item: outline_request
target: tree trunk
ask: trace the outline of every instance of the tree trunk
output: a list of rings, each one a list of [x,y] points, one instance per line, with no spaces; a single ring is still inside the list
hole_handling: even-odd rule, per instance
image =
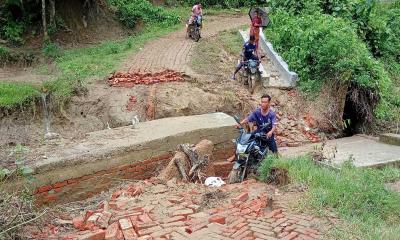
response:
[[[49,24],[51,25],[55,25],[55,0],[51,0],[49,1],[50,3],[50,20]]]
[[[46,41],[48,40],[47,24],[46,21],[46,0],[42,0],[42,18],[43,34],[44,34],[43,37],[44,37],[43,40]]]

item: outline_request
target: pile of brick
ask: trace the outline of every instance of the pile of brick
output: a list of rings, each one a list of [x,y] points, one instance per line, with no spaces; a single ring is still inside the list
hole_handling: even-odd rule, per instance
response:
[[[181,73],[171,70],[167,69],[156,73],[144,72],[136,71],[138,72],[127,73],[117,72],[109,77],[107,81],[110,86],[117,87],[123,87],[130,88],[136,85],[142,84],[147,85],[159,83],[171,82],[180,81],[184,81],[184,78]]]
[[[109,201],[104,201],[97,210],[88,211],[84,214],[73,219],[74,231],[66,233],[57,233],[46,237],[50,239],[77,240],[146,239],[269,239],[314,239],[320,237],[320,232],[316,229],[310,228],[312,217],[308,216],[298,216],[287,214],[285,209],[269,202],[265,193],[255,194],[250,194],[249,189],[250,184],[258,184],[251,181],[240,184],[226,185],[218,190],[229,193],[223,203],[208,209],[202,204],[202,191],[205,187],[190,183],[190,189],[171,181],[166,184],[153,184],[146,182],[147,186],[132,185],[118,190],[113,193]],[[149,201],[144,201],[146,193]]]

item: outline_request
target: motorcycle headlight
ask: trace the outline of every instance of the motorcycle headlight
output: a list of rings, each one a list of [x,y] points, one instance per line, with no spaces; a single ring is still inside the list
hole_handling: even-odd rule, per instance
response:
[[[246,150],[248,145],[245,145],[237,144],[237,153],[241,154],[239,153],[245,153]]]
[[[251,72],[252,74],[256,73],[256,69],[255,68],[251,68]]]

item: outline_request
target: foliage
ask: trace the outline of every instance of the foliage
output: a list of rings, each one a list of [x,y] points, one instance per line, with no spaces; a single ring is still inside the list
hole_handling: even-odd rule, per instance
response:
[[[22,226],[28,223],[32,223],[38,220],[44,213],[38,214],[34,206],[30,186],[33,180],[32,176],[33,170],[25,164],[25,160],[27,148],[18,144],[10,154],[10,156],[14,156],[15,160],[15,168],[11,170],[0,167],[0,239],[21,239],[20,232]],[[8,186],[11,182],[14,184],[12,188]]]
[[[43,54],[48,57],[53,58],[55,59],[61,55],[61,50],[59,46],[55,43],[48,41],[46,41],[42,49]]]
[[[277,9],[271,17],[271,23],[266,32],[266,36],[270,39],[276,49],[288,63],[291,68],[299,74],[300,80],[299,84],[301,89],[308,94],[314,94],[319,91],[321,86],[324,84],[335,82],[355,86],[365,92],[370,96],[380,96],[371,99],[372,106],[379,98],[380,102],[376,111],[376,115],[381,118],[392,118],[399,117],[396,113],[390,110],[391,106],[400,107],[399,102],[399,98],[393,92],[393,84],[387,72],[382,64],[374,58],[363,41],[361,41],[356,32],[355,24],[349,23],[346,19],[333,17],[333,16],[319,13],[311,15],[305,14],[293,15],[287,12]],[[361,109],[366,102],[359,102],[359,106]]]
[[[23,42],[22,33],[23,35],[24,28],[23,24],[21,22],[17,22],[12,20],[9,20],[3,27],[1,30],[2,30],[2,36],[3,34],[5,38],[15,44],[22,44]]]
[[[389,191],[383,186],[385,182],[400,179],[400,170],[392,167],[387,167],[383,169],[363,169],[357,168],[349,161],[344,163],[339,171],[319,167],[308,157],[300,157],[292,159],[279,159],[274,161],[273,166],[288,169],[291,182],[306,184],[308,188],[306,195],[301,202],[303,206],[312,208],[317,212],[324,215],[328,209],[338,214],[346,223],[351,229],[338,227],[335,231],[339,234],[343,235],[343,231],[348,230],[346,240],[350,236],[356,236],[361,239],[380,239],[381,236],[386,236],[385,239],[394,239],[400,231],[398,224],[400,217],[397,213],[400,212],[400,194]],[[261,166],[261,170],[264,175],[268,175],[269,166],[265,167]]]
[[[126,25],[131,28],[134,28],[137,24],[141,23],[145,23],[162,24],[166,26],[173,25],[179,22],[180,18],[175,14],[169,12],[160,7],[155,6],[146,0],[108,0],[109,4],[117,7],[117,14],[120,20]]]
[[[2,81],[0,83],[0,108],[5,108],[10,109],[21,105],[27,103],[31,102],[39,96],[39,92],[36,88],[29,84],[25,83],[14,83]]]

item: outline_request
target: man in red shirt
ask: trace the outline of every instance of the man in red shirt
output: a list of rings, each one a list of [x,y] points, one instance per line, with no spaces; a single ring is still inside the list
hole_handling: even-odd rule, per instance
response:
[[[260,34],[260,28],[262,25],[262,21],[260,12],[257,10],[255,11],[256,15],[252,18],[252,22],[250,30],[250,37],[251,35],[255,36],[255,39],[256,51],[258,51]]]

